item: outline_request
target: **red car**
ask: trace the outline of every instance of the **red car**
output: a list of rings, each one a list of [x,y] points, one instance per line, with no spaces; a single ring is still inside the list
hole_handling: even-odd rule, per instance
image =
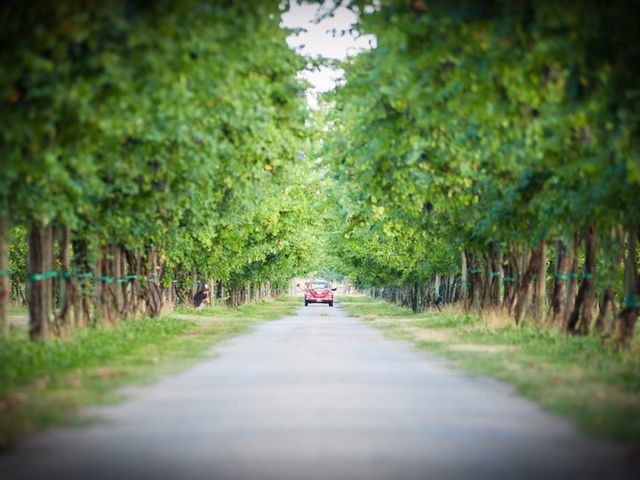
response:
[[[336,288],[332,288],[328,282],[320,280],[305,283],[306,289],[304,294],[305,306],[315,303],[326,304],[333,308],[334,296],[333,292],[337,289]]]

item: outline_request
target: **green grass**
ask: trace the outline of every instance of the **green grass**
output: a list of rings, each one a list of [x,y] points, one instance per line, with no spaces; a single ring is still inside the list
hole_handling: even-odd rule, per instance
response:
[[[159,319],[142,318],[125,322],[113,328],[102,327],[79,330],[68,337],[43,343],[29,342],[22,331],[14,330],[8,337],[0,339],[0,449],[10,448],[20,435],[59,424],[72,424],[78,421],[77,412],[80,407],[121,400],[123,396],[115,388],[126,384],[150,382],[162,375],[184,369],[206,354],[210,347],[217,342],[247,330],[258,322],[279,318],[293,313],[299,306],[299,299],[287,297],[268,302],[260,302],[235,308],[215,307],[204,310],[183,309]],[[180,314],[194,316],[194,320],[175,319]]]
[[[27,315],[28,311],[27,307],[19,306],[12,306],[8,308],[8,314],[11,315]]]
[[[418,348],[437,353],[450,359],[453,364],[475,374],[487,374],[514,385],[520,393],[536,401],[547,410],[572,418],[581,429],[589,433],[632,443],[636,449],[640,449],[640,341],[637,336],[631,350],[619,351],[604,345],[598,336],[568,336],[557,330],[538,328],[530,324],[515,326],[506,318],[484,318],[450,309],[415,314],[408,309],[362,297],[341,297],[341,303],[350,314],[361,317],[391,336],[412,341]]]
[[[230,307],[219,305],[213,305],[199,309],[195,309],[188,307],[180,306],[175,309],[174,313],[206,317],[236,317],[240,314],[244,319],[263,320],[272,318],[274,314],[283,316],[291,314],[295,311],[295,307],[299,306],[300,302],[297,297],[282,297],[287,300],[280,299],[275,302],[263,300],[237,307]],[[268,309],[264,307],[268,305]]]

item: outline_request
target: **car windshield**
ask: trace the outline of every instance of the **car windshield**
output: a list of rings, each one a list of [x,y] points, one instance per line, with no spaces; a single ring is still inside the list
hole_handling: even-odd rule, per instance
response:
[[[311,289],[327,289],[329,288],[329,284],[327,282],[321,281],[310,282],[309,287]]]

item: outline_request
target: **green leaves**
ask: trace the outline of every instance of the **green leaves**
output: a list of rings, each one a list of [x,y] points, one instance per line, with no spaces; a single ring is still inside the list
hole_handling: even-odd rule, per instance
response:
[[[638,46],[630,19],[639,17],[632,2],[622,2],[609,10],[595,1],[560,9],[552,2],[538,2],[531,8],[504,1],[489,6],[476,2],[430,2],[428,10],[418,18],[405,2],[390,1],[360,19],[359,31],[377,34],[377,48],[344,62],[347,82],[327,99],[337,106],[328,119],[333,128],[323,154],[330,164],[340,162],[341,169],[334,174],[336,182],[348,186],[335,188],[339,209],[346,220],[335,246],[349,271],[370,285],[403,284],[409,277],[426,280],[434,273],[455,271],[460,249],[482,253],[491,244],[505,252],[510,246],[576,232],[595,219],[601,229],[637,218],[637,174],[638,143],[628,135],[639,130],[637,85]]]
[[[310,165],[295,156],[307,148],[304,136],[306,107],[296,75],[304,61],[287,47],[277,2],[261,1],[251,5],[189,0],[178,5],[164,2],[144,6],[124,0],[95,5],[90,9],[64,2],[29,6],[11,0],[0,7],[3,18],[0,87],[3,172],[0,176],[0,215],[11,215],[14,223],[49,222],[72,226],[74,237],[87,241],[92,249],[108,243],[139,251],[153,244],[163,252],[172,271],[196,271],[231,283],[285,280],[303,270],[312,238],[305,229],[311,196],[306,195],[306,182],[297,175]]]

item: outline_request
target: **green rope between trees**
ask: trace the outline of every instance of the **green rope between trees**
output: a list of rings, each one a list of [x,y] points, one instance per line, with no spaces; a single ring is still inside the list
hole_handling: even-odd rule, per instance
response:
[[[623,303],[626,307],[631,308],[640,308],[640,295],[631,294],[627,294],[624,298]]]

